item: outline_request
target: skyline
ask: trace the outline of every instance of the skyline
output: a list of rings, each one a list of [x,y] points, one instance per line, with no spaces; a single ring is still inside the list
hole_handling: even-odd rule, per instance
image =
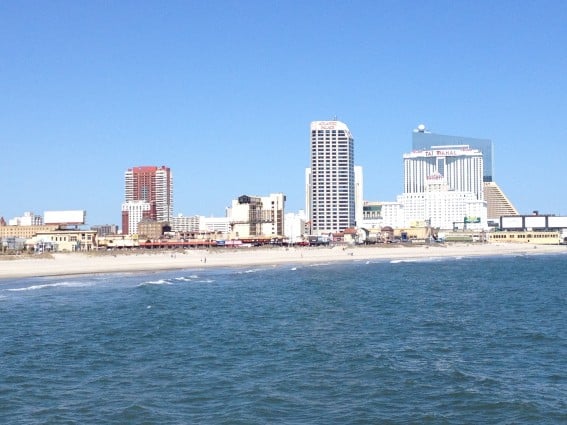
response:
[[[309,165],[309,123],[336,118],[348,125],[354,139],[354,162],[364,168],[364,200],[392,201],[403,192],[403,154],[412,151],[412,130],[422,123],[433,133],[493,140],[494,179],[521,213],[567,214],[567,200],[562,185],[567,155],[567,106],[566,3],[558,1],[531,3],[499,2],[452,3],[374,2],[220,2],[210,3],[170,2],[75,3],[64,1],[58,3],[0,2],[0,55],[11,60],[0,65],[0,167],[3,177],[0,192],[0,215],[7,220],[29,211],[86,209],[88,224],[120,224],[120,207],[124,199],[123,174],[129,167],[151,165],[170,167],[174,176],[174,214],[222,216],[232,200],[242,195],[286,194],[286,211],[304,210],[304,171]]]

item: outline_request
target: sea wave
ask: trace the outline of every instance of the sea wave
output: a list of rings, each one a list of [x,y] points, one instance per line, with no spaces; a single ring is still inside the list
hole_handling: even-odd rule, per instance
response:
[[[16,288],[11,288],[5,290],[7,291],[15,292],[26,291],[30,291],[44,289],[63,287],[71,288],[84,287],[92,286],[92,282],[81,282],[68,281],[64,282],[60,282],[46,284],[34,285],[26,287]]]

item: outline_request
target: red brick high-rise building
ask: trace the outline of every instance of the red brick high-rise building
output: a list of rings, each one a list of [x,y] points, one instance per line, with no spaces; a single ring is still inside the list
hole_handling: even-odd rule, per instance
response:
[[[144,218],[165,222],[170,222],[173,212],[173,180],[171,171],[169,167],[161,166],[141,166],[128,169],[125,173],[125,202],[122,206],[122,233],[127,234],[136,233],[137,223]]]

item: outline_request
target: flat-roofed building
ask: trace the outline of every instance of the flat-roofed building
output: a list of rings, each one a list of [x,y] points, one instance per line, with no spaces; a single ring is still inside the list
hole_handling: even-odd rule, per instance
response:
[[[128,201],[122,204],[122,227],[123,225],[122,234],[134,234],[138,233],[138,223],[145,219],[151,219],[151,205],[149,202],[141,200],[134,201]]]
[[[68,252],[89,251],[96,248],[96,231],[90,230],[72,229],[74,230],[59,230],[38,232],[28,243],[34,246],[36,251],[43,251],[45,246],[50,248],[48,250],[56,252]]]
[[[53,231],[58,229],[60,227],[57,225],[41,225],[21,226],[17,225],[13,226],[5,225],[7,226],[0,226],[0,238],[13,237],[17,237],[29,239],[36,235],[39,232]]]
[[[281,193],[275,193],[268,196],[253,196],[243,195],[232,201],[231,207],[227,208],[227,215],[231,228],[231,237],[238,239],[257,237],[261,236],[264,237],[283,238],[284,234],[284,222],[285,196]]]
[[[338,121],[313,121],[310,127],[310,181],[307,185],[309,206],[307,207],[312,234],[318,235],[341,232],[355,225],[356,214],[355,207],[355,199],[354,140],[350,131],[345,123]]]

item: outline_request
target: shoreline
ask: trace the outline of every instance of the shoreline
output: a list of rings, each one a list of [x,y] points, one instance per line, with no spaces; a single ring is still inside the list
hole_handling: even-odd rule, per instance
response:
[[[472,257],[515,255],[558,254],[567,253],[567,246],[562,245],[502,244],[456,244],[405,246],[397,245],[373,246],[294,247],[230,248],[201,250],[165,251],[153,252],[144,251],[112,253],[53,253],[50,258],[39,258],[29,257],[0,260],[0,284],[5,283],[10,279],[39,277],[165,271],[188,269],[200,269],[270,265],[290,265],[357,261],[386,260],[415,260],[431,258]]]

